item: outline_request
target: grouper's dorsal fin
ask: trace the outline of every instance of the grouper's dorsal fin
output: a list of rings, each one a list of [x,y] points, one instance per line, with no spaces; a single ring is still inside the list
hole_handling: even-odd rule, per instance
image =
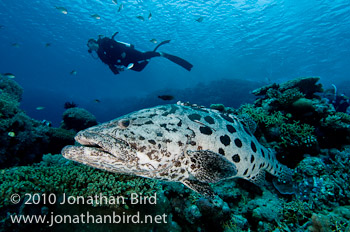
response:
[[[201,150],[199,151],[187,151],[186,153],[188,156],[190,161],[189,170],[188,170],[193,176],[197,180],[206,183],[214,183],[219,181],[236,175],[237,173],[237,169],[235,165],[220,154],[211,151],[205,150]]]

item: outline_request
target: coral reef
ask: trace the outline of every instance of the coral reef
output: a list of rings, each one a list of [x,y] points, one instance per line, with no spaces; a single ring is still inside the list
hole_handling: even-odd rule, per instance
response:
[[[171,183],[162,181],[106,172],[66,160],[60,155],[35,155],[46,150],[59,150],[61,146],[70,142],[76,131],[96,123],[96,119],[84,110],[73,108],[66,111],[62,128],[52,128],[31,119],[18,108],[19,102],[2,95],[2,99],[7,99],[3,105],[12,109],[7,115],[2,112],[0,123],[0,164],[24,165],[30,162],[23,160],[35,157],[31,162],[37,161],[43,158],[41,162],[28,166],[14,167],[0,170],[0,230],[9,231],[22,231],[30,229],[34,231],[67,230],[67,225],[55,224],[53,228],[40,224],[10,224],[10,215],[25,215],[79,213],[86,210],[102,215],[108,214],[113,211],[119,214],[132,214],[139,211],[145,214],[166,214],[168,218],[167,223],[157,224],[144,224],[104,225],[103,230],[140,231],[253,231],[261,232],[270,231],[278,232],[301,231],[350,231],[350,168],[350,118],[348,114],[336,111],[334,106],[321,95],[322,85],[318,84],[319,77],[293,79],[285,83],[268,85],[253,91],[259,98],[252,104],[247,104],[235,109],[220,104],[212,105],[226,113],[236,114],[244,126],[251,132],[266,146],[276,150],[278,159],[296,170],[288,194],[283,194],[277,191],[270,182],[273,177],[267,175],[267,182],[258,186],[244,180],[233,179],[211,184],[216,196],[212,198],[206,198],[178,183]],[[25,193],[54,194],[62,201],[64,196],[87,197],[101,194],[105,196],[123,196],[126,200],[126,204],[94,201],[91,206],[79,205],[42,204],[29,206],[24,204]],[[157,196],[157,205],[131,204],[130,198],[133,193],[145,196]],[[73,229],[83,231],[97,231],[99,225],[87,225],[79,224]],[[17,205],[10,204],[10,196],[15,193],[19,194],[23,200]],[[12,156],[1,155],[7,153]]]
[[[22,88],[14,81],[2,76],[0,78],[0,168],[4,168],[13,166],[31,164],[31,163],[40,161],[43,153],[52,152],[59,152],[63,146],[74,143],[74,133],[63,129],[49,127],[46,123],[42,123],[27,116],[24,111],[19,108],[22,94]]]
[[[61,128],[69,130],[73,129],[73,130],[77,132],[92,126],[97,125],[96,117],[86,110],[82,108],[76,107],[72,108],[70,108],[66,110],[63,114],[63,121],[61,125]]]
[[[336,112],[333,106],[328,100],[319,95],[323,90],[322,85],[317,83],[320,79],[317,77],[303,77],[280,84],[273,84],[254,90],[253,94],[260,97],[255,101],[254,105],[248,104],[241,106],[237,113],[242,114],[247,114],[257,122],[258,126],[258,133],[255,133],[266,146],[274,147],[281,154],[283,154],[284,162],[288,163],[294,166],[303,159],[303,154],[308,153],[314,155],[318,154],[320,148],[340,147],[344,144],[349,144],[350,140],[349,119],[349,115],[340,112]]]

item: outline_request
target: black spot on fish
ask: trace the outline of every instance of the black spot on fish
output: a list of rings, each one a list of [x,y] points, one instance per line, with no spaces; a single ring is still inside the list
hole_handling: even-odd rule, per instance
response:
[[[155,124],[150,120],[144,123],[148,125],[149,124]]]
[[[255,159],[254,155],[251,155],[251,161],[250,159],[251,163],[253,163]]]
[[[190,114],[192,115],[188,115],[188,118],[192,121],[197,121],[195,120],[199,121],[201,118],[202,117],[198,114]]]
[[[256,165],[254,164],[252,168],[252,172],[254,170]]]
[[[226,146],[228,146],[230,144],[231,140],[229,136],[225,135],[223,136],[221,136],[220,139],[221,143],[225,145]]]
[[[154,145],[156,144],[155,140],[148,140],[148,142]]]
[[[157,115],[158,114],[151,114],[147,117],[151,118]]]
[[[220,149],[218,150],[219,154],[224,155],[225,155],[225,153],[223,149],[222,148],[218,148]]]
[[[240,148],[242,147],[242,141],[240,139],[236,138],[234,141],[236,146]]]
[[[234,123],[234,120],[230,117],[224,114],[221,114],[221,117],[229,122]]]
[[[165,112],[161,115],[163,116],[167,116],[171,113],[168,112]]]
[[[181,127],[182,125],[182,121],[180,120],[177,124],[178,127]]]
[[[189,144],[193,146],[197,145],[196,144],[196,142],[194,141],[190,141]]]
[[[214,124],[215,123],[213,118],[211,116],[207,116],[203,119],[210,124]]]
[[[236,132],[236,129],[231,125],[226,125],[227,129],[230,133],[232,133]]]
[[[251,147],[254,153],[258,150],[257,149],[255,144],[252,140],[251,143]]]
[[[144,140],[146,139],[142,136],[139,136],[139,140]]]
[[[261,153],[263,157],[264,158],[265,158],[265,154],[263,149],[261,149]]]
[[[158,132],[156,135],[160,137],[164,136],[163,135],[162,133]]]
[[[243,174],[244,175],[246,175],[248,171],[248,169],[246,169]]]
[[[232,160],[236,163],[240,162],[240,156],[238,154],[234,154],[236,155],[233,155]]]
[[[247,128],[247,127],[243,125],[243,128],[248,135],[251,135],[251,133]]]
[[[201,133],[207,135],[211,135],[212,133],[212,131],[210,127],[206,126],[202,126],[199,128]]]
[[[178,145],[181,146],[184,144],[180,141],[178,141]]]
[[[161,147],[161,144],[158,144],[158,149],[162,148]]]

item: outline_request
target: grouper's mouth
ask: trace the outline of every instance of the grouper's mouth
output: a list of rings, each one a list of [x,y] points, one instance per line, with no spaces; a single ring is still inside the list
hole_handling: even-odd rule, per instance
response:
[[[96,155],[101,155],[113,157],[119,157],[118,153],[119,153],[123,150],[133,149],[128,142],[122,139],[109,136],[110,135],[101,134],[94,132],[84,131],[80,131],[75,137],[75,141],[79,144],[77,145],[64,147],[62,151],[62,155],[67,158],[78,161],[77,157]]]

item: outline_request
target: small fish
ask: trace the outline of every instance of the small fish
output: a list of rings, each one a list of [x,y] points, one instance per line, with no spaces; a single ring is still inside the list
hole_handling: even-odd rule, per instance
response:
[[[98,99],[94,99],[94,102],[98,103],[102,102]]]
[[[199,18],[194,21],[196,21],[200,23],[203,21],[204,17],[199,17]]]
[[[75,70],[73,70],[69,73],[72,75],[77,75],[77,71]]]
[[[137,16],[136,18],[142,21],[144,21],[144,17],[142,16]]]
[[[98,20],[102,18],[97,14],[93,14],[92,16],[91,14],[91,17]]]
[[[148,16],[149,21],[152,17],[152,13],[150,12]]]
[[[2,76],[12,79],[16,78],[15,77],[15,75],[11,73],[3,73]]]
[[[174,98],[174,96],[170,95],[161,95],[157,97],[159,98],[166,101],[171,100],[175,99]]]
[[[154,38],[149,41],[155,44],[156,42],[157,44],[157,40]]]
[[[8,132],[8,136],[11,137],[15,137],[15,135],[16,137],[15,132],[11,131],[12,132]]]
[[[52,123],[51,125],[51,122],[44,119],[44,120],[41,121],[41,124],[46,126],[51,127]]]
[[[130,63],[126,68],[126,69],[130,69],[134,67],[134,63]]]
[[[112,0],[114,4],[118,5],[118,1],[116,0]]]
[[[21,46],[17,43],[12,43],[11,46],[18,48]]]
[[[56,9],[63,14],[67,14],[68,12],[66,8],[62,7],[55,6]]]
[[[42,110],[46,108],[42,106],[38,106],[37,108],[36,106],[36,110]]]
[[[120,12],[123,8],[123,4],[120,4],[119,9],[118,7],[118,12]]]
[[[51,45],[51,43],[47,43],[46,42],[45,47],[50,47]]]

